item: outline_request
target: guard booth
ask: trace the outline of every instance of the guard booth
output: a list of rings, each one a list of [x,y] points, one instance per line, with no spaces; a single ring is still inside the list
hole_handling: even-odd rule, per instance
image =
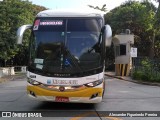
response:
[[[132,62],[131,55],[131,45],[134,44],[134,35],[132,34],[130,34],[130,30],[127,29],[125,32],[120,34],[116,35],[115,36],[113,39],[114,48],[115,54],[115,72],[116,76],[128,76],[130,72]]]

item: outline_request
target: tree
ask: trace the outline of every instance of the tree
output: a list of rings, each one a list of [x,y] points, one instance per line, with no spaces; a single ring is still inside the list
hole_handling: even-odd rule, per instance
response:
[[[18,47],[16,44],[16,32],[18,28],[19,27],[24,24],[27,24],[32,23],[35,15],[38,11],[39,10],[45,9],[44,7],[36,6],[37,5],[32,5],[32,3],[27,0],[2,0],[4,1],[0,2],[0,39],[0,59],[4,61],[4,63],[9,60],[16,56],[20,50],[22,52],[26,50],[26,46],[28,46],[29,40],[28,42],[29,33],[26,33],[24,39],[24,43],[22,47]]]
[[[23,42],[23,44],[19,46],[19,50],[18,52],[14,57],[13,61],[15,62],[12,62],[16,65],[27,65],[28,63],[28,59],[25,58],[28,58],[29,52],[28,54],[29,50],[28,52],[29,41],[30,33],[32,31],[28,30],[27,30],[24,35]],[[31,14],[30,18],[33,19],[29,22],[27,22],[22,24],[17,27],[19,27],[24,24],[32,24],[34,19],[35,19],[35,17],[37,14],[38,13],[41,11],[46,10],[46,9],[45,7],[32,4],[30,7],[31,7],[31,11],[29,11]]]
[[[150,49],[153,42],[152,39],[154,31],[154,18],[156,10],[155,6],[150,2],[148,1],[139,2],[133,1],[127,1],[127,2],[116,8],[112,10],[108,13],[106,15],[106,19],[107,23],[111,24],[113,31],[114,34],[119,33],[120,33],[122,29],[130,29],[133,34],[134,32],[135,36],[135,43],[136,45],[140,45],[142,46],[138,46],[139,54],[143,55],[144,56],[148,56],[149,51],[151,51],[151,49]]]
[[[91,5],[87,5],[91,8],[96,9],[102,11],[107,12],[106,4],[104,4],[101,8],[97,6],[95,7]]]
[[[152,41],[152,51],[149,53],[153,56],[152,57],[154,56],[152,55],[159,56],[160,59],[160,0],[155,0],[158,4],[157,10],[155,15],[154,18],[155,19],[154,22],[155,20],[154,25],[154,31],[152,39],[153,43]],[[154,48],[154,52],[153,50]]]

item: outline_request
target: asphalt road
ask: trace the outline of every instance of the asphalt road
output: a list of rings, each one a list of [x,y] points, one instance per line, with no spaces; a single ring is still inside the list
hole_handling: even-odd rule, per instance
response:
[[[110,78],[106,77],[106,89],[103,101],[100,103],[94,105],[90,104],[82,104],[60,103],[46,102],[34,101],[29,99],[26,93],[26,79],[17,79],[12,81],[8,81],[3,83],[0,83],[0,111],[17,111],[20,113],[28,111],[29,112],[43,112],[49,116],[56,116],[54,117],[31,118],[24,118],[22,119],[31,120],[54,120],[52,119],[59,120],[159,120],[160,118],[160,117],[133,117],[135,118],[129,117],[113,117],[111,116],[109,117],[104,114],[108,111],[116,111],[112,113],[120,113],[123,111],[127,111],[124,113],[132,113],[132,111],[160,111],[160,87],[154,86],[143,85],[130,82],[126,81],[119,80],[114,78]],[[1,116],[0,120],[11,120],[11,118],[3,118]],[[14,120],[18,120],[18,118],[12,118]],[[105,112],[100,112],[103,111]]]

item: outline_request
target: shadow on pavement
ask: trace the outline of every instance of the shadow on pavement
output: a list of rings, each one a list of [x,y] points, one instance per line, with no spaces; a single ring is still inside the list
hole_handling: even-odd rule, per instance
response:
[[[43,103],[38,106],[34,108],[36,109],[34,110],[77,110],[78,107],[78,110],[94,110],[94,104],[89,104],[75,103],[63,103],[49,102],[41,102]]]

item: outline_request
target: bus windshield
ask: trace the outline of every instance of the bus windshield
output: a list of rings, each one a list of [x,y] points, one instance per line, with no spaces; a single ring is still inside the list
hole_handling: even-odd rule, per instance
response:
[[[30,58],[29,67],[35,70],[39,70],[40,72],[47,73],[72,73],[85,71],[97,68],[101,66],[102,65],[101,58],[101,42],[102,42],[100,34],[102,25],[102,19],[100,18],[49,18],[45,17],[43,18],[36,18],[33,27],[30,44]]]

